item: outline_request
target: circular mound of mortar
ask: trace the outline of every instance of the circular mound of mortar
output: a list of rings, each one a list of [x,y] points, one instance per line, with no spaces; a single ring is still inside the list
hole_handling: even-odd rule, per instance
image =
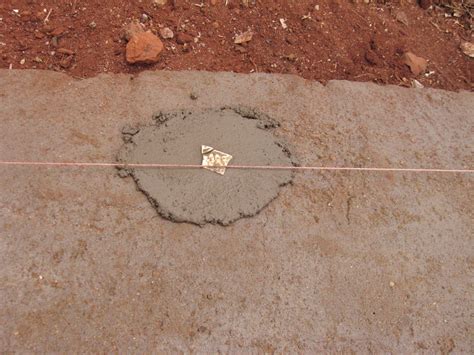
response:
[[[277,124],[266,116],[247,109],[222,108],[222,109],[194,112],[184,111],[156,114],[154,124],[135,128],[130,127],[123,129],[125,143],[118,155],[118,161],[124,163],[144,163],[189,164],[200,165],[202,161],[201,145],[206,145],[234,156],[228,165],[281,165],[288,166],[293,164],[289,151],[284,145],[276,141],[271,131]],[[227,225],[241,218],[255,215],[277,197],[280,187],[292,181],[291,171],[227,169],[224,176],[205,169],[174,169],[128,168],[120,173],[127,173],[133,177],[139,189],[144,192],[152,204],[163,217],[179,222],[188,222],[200,225],[208,223]]]

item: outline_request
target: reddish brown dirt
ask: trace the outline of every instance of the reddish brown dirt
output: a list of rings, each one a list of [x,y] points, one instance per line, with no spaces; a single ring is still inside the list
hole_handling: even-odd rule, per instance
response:
[[[227,7],[224,0],[209,0],[199,1],[169,0],[169,5],[155,7],[152,0],[131,1],[127,0],[3,0],[0,4],[0,68],[30,68],[64,71],[75,77],[91,77],[103,72],[124,73],[135,73],[145,70],[195,70],[247,72],[289,73],[324,82],[333,79],[358,80],[409,86],[415,77],[401,61],[402,52],[410,51],[429,60],[427,72],[415,78],[425,86],[451,90],[472,89],[473,60],[462,53],[459,47],[461,41],[472,41],[471,35],[465,24],[465,18],[445,17],[445,12],[437,8],[425,10],[414,2],[391,2],[387,4],[354,4],[350,1],[309,0],[289,1],[260,0],[246,8],[238,0],[229,0]],[[158,64],[143,66],[130,66],[124,61],[125,41],[120,38],[125,24],[140,17],[145,13],[149,17],[144,26],[156,33],[164,26],[170,27],[175,33],[185,32],[195,37],[195,42],[184,45],[177,44],[176,39],[164,40],[165,49]],[[236,46],[233,41],[234,36],[249,29],[255,33],[252,40],[244,46]],[[289,28],[283,29],[279,19],[285,19]],[[44,19],[51,10],[48,21]]]

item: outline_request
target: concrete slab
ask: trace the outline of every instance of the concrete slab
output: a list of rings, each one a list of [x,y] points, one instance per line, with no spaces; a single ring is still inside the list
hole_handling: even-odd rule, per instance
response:
[[[121,179],[113,168],[66,168],[0,167],[0,348],[6,352],[98,352],[119,349],[126,352],[178,351],[271,351],[444,352],[471,352],[472,344],[473,176],[456,174],[333,172],[296,174],[293,184],[283,187],[278,198],[254,217],[240,220],[229,226],[177,224],[159,217],[130,178]],[[302,165],[473,168],[473,93],[417,90],[347,82],[332,82],[325,86],[290,76],[155,72],[136,76],[110,75],[79,81],[57,73],[33,71],[0,71],[0,156],[2,160],[113,161],[122,143],[121,130],[125,124],[146,124],[158,110],[199,109],[235,105],[253,107],[270,115],[282,125],[276,135],[292,145],[290,149]]]

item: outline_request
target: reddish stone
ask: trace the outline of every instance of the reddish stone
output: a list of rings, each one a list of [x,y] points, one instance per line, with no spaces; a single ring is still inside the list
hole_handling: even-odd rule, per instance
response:
[[[192,36],[186,33],[183,33],[181,32],[176,35],[176,42],[179,44],[183,44],[193,42],[193,40],[194,40]]]
[[[433,1],[431,0],[419,0],[419,4],[421,8],[426,9],[427,9],[432,5]]]
[[[128,42],[132,37],[144,32],[146,32],[145,31],[142,25],[137,21],[133,21],[125,27],[122,37],[123,38]]]
[[[408,66],[413,74],[417,76],[422,73],[427,69],[427,64],[428,64],[427,60],[421,57],[416,56],[414,53],[410,52],[406,52],[403,56],[402,60],[404,64]]]
[[[36,39],[42,39],[46,36],[41,32],[35,32],[34,35]]]
[[[65,58],[60,61],[60,66],[65,69],[68,69],[71,65],[74,57],[75,56],[71,55]]]
[[[75,52],[71,50],[66,48],[60,48],[56,51],[59,53],[69,55],[73,55],[74,53]]]
[[[126,49],[126,61],[130,64],[140,63],[147,64],[152,64],[158,62],[160,53],[163,49],[163,44],[159,38],[149,31],[145,32],[139,33],[132,37],[128,43]]]
[[[56,37],[62,35],[67,30],[64,27],[60,26],[58,27],[57,27],[50,33],[51,35]]]

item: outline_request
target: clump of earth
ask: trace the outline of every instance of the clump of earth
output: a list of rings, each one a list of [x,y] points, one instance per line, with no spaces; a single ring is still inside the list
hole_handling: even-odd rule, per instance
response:
[[[153,124],[137,127],[125,127],[123,131],[125,143],[118,154],[117,159],[122,164],[173,164],[200,165],[202,160],[201,147],[206,145],[233,156],[229,165],[282,166],[296,165],[286,144],[276,139],[273,131],[279,127],[278,123],[266,115],[247,108],[226,108],[198,111],[159,112],[154,117]],[[209,223],[213,224],[228,225],[241,218],[254,216],[277,197],[281,187],[290,183],[294,177],[290,170],[227,169],[223,176],[207,169],[176,169],[123,167],[118,171],[123,176],[131,175],[139,189],[143,192],[160,215],[175,222],[185,222],[201,225]]]

